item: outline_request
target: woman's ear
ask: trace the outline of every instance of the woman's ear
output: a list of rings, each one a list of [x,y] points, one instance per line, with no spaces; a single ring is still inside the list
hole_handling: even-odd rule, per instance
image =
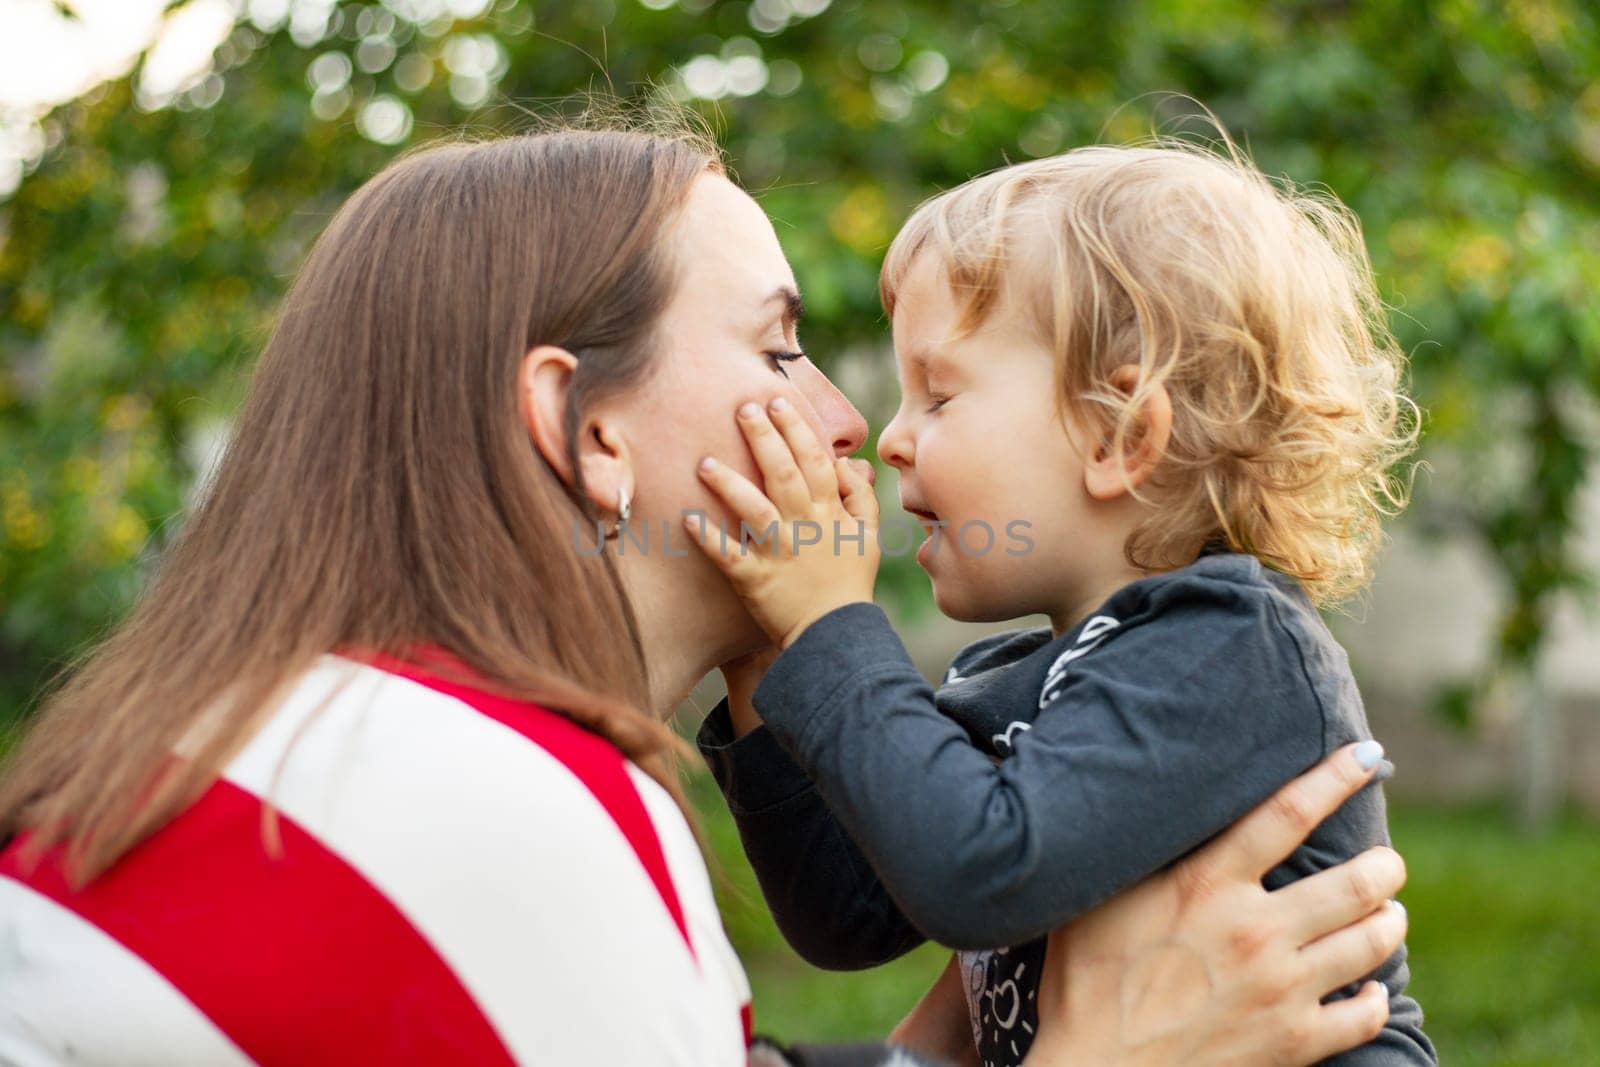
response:
[[[631,503],[634,493],[631,463],[625,441],[612,421],[601,416],[585,419],[581,426],[578,454],[586,493],[595,507],[621,515],[625,503]]]
[[[1105,434],[1085,463],[1085,488],[1090,497],[1099,501],[1108,502],[1129,494],[1149,479],[1164,458],[1170,439],[1172,424],[1172,408],[1170,396],[1163,384],[1158,383],[1143,390],[1134,422],[1118,449],[1113,434]],[[1113,371],[1107,380],[1111,387],[1131,397],[1139,387],[1140,373],[1136,365],[1124,364]]]
[[[543,344],[530,350],[524,357],[519,375],[519,413],[537,450],[568,487],[576,485],[566,418],[570,391],[577,360],[568,350]],[[577,428],[576,452],[587,494],[596,507],[619,512],[623,493],[632,494],[630,468],[624,441],[614,426],[601,416],[584,416]]]
[[[529,350],[523,359],[518,378],[518,411],[539,453],[569,487],[573,480],[567,437],[566,414],[569,394],[577,360],[570,351],[551,345],[540,345]]]

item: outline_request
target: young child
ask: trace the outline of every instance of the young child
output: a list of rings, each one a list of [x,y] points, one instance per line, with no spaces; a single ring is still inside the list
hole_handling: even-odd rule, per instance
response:
[[[1018,1064],[1029,1048],[1046,932],[1193,850],[1331,750],[1370,735],[1348,661],[1317,612],[1363,588],[1380,538],[1379,518],[1404,502],[1389,469],[1414,445],[1413,407],[1397,392],[1403,359],[1386,332],[1356,219],[1331,199],[1275,185],[1240,158],[1170,144],[1143,148],[1093,147],[991,173],[925,203],[896,238],[881,275],[903,397],[878,451],[899,472],[901,504],[929,529],[917,556],[946,615],[980,622],[1046,614],[1052,626],[982,639],[958,654],[937,693],[929,690],[870,594],[880,553],[876,500],[864,479],[822,449],[791,404],[746,405],[738,412],[765,490],[711,458],[701,465],[703,480],[753,531],[780,522],[780,545],[759,551],[692,520],[685,524],[781,650],[752,695],[730,678],[733,701],[709,717],[701,737],[781,929],[801,953],[824,967],[871,967],[929,938],[962,951],[917,1014],[966,1000],[979,1063]],[[1382,793],[1369,785],[1267,877],[1272,889],[1388,842]],[[1434,1064],[1402,948],[1374,974],[1390,992],[1391,1019],[1375,1041],[1337,1057],[1341,1064]]]

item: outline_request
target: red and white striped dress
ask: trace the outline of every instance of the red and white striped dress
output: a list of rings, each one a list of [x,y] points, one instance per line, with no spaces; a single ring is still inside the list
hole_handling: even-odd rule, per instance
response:
[[[0,1064],[359,1064],[743,1065],[748,1041],[749,987],[724,933],[697,843],[671,797],[604,740],[539,706],[507,700],[394,662],[374,665],[328,655],[298,681],[264,727],[197,802],[79,893],[66,887],[53,854],[31,872],[19,868],[14,844],[0,856]],[[264,797],[279,811],[281,854],[271,854],[261,832]]]

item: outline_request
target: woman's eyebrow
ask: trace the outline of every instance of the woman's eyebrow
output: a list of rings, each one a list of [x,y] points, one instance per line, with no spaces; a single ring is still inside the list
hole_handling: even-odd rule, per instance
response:
[[[804,307],[802,299],[798,291],[793,286],[783,285],[774,290],[763,302],[763,306],[774,301],[781,301],[783,305],[783,324],[786,329],[793,326],[797,326],[804,314]]]

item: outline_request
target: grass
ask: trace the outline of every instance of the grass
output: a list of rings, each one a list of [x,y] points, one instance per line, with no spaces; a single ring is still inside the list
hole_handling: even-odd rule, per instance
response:
[[[1539,837],[1523,837],[1495,811],[1434,811],[1404,808],[1392,814],[1391,833],[1408,862],[1410,876],[1402,897],[1409,909],[1413,991],[1425,1009],[1426,1025],[1445,1062],[1463,1067],[1600,1064],[1600,886],[1600,829],[1570,817]]]
[[[1393,838],[1407,859],[1411,878],[1402,896],[1410,913],[1411,990],[1424,1007],[1427,1030],[1451,1067],[1522,1067],[1600,1064],[1600,886],[1600,829],[1571,817],[1537,838],[1523,836],[1493,810],[1449,811],[1402,807],[1390,813]],[[948,956],[930,945],[891,965],[868,972],[832,974],[812,969],[786,948],[767,915],[729,817],[709,778],[701,777],[692,790],[710,847],[728,931],[750,974],[757,1030],[784,1039],[826,1040],[877,1037],[888,1031],[934,978]]]

